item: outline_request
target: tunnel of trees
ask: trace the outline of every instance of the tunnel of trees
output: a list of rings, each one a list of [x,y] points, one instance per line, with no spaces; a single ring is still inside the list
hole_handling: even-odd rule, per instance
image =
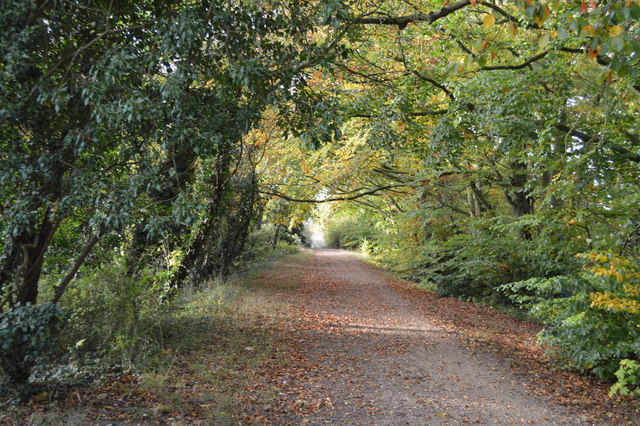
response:
[[[86,338],[85,350],[101,351],[116,336],[74,336],[74,322],[83,320],[74,308],[106,287],[130,296],[132,319],[148,308],[135,300],[169,301],[181,287],[228,275],[260,249],[304,238],[300,225],[311,217],[323,225],[329,245],[365,250],[383,264],[439,295],[518,306],[547,326],[544,337],[579,371],[610,379],[622,360],[639,378],[640,334],[640,1],[632,0],[437,0],[409,1],[275,0],[213,1],[149,0],[28,0],[4,4],[0,11],[0,303],[0,366],[10,382],[25,383],[52,345],[52,335]]]

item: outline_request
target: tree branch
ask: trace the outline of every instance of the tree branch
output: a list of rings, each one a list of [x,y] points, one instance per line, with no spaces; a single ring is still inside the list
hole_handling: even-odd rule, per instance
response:
[[[546,56],[551,52],[545,51],[530,58],[524,62],[520,64],[516,65],[489,66],[482,67],[479,69],[485,71],[500,70],[515,70],[525,68],[529,66],[536,61],[540,60]]]
[[[389,25],[397,26],[401,30],[405,28],[409,23],[420,22],[425,22],[432,23],[471,4],[471,0],[462,0],[443,7],[439,10],[428,13],[418,13],[409,15],[393,17],[394,16],[366,17],[356,17],[351,20],[352,23],[357,24],[366,24]]]
[[[95,245],[96,245],[100,238],[99,236],[94,236],[85,247],[80,255],[72,267],[63,278],[55,289],[54,297],[52,301],[53,303],[57,303],[63,294],[66,289],[68,285],[75,276],[79,269],[82,265]]]
[[[114,29],[106,29],[100,33],[94,38],[88,42],[62,58],[47,71],[31,89],[28,95],[29,97],[33,95],[43,81],[50,77],[62,66],[68,66],[61,79],[65,80],[78,56],[93,45],[101,40],[106,36],[132,30],[141,29],[156,22],[155,19],[145,24],[131,26]]]
[[[570,135],[578,138],[585,142],[590,140],[601,139],[605,144],[609,148],[614,152],[619,154],[628,160],[633,162],[640,163],[640,154],[637,153],[619,144],[602,138],[598,135],[591,135],[561,123],[559,123],[554,126],[559,130],[567,133]]]
[[[407,184],[395,184],[376,188],[347,197],[334,197],[320,200],[312,199],[302,199],[291,197],[275,191],[259,191],[260,193],[274,196],[292,202],[319,204],[329,202],[355,200],[370,195],[380,195],[376,193],[394,188],[403,187],[413,187],[413,185]]]
[[[494,4],[486,2],[483,2],[482,5],[489,8],[494,10],[503,16],[508,21],[512,22],[528,29],[532,29],[537,30],[541,28],[536,25],[524,23],[513,16],[500,7]]]
[[[560,47],[558,50],[563,52],[570,53],[577,53],[582,54],[586,53],[586,50],[579,48]],[[600,55],[596,55],[595,58],[598,64],[608,67],[611,62],[604,57]],[[636,92],[640,93],[640,85],[636,84],[631,86]]]
[[[448,113],[448,109],[442,109],[444,110],[423,111],[409,112],[403,114],[406,116],[410,117],[414,117],[435,116],[444,115]],[[374,118],[379,116],[379,115],[364,113],[355,113],[348,115],[348,117],[355,118]]]
[[[447,87],[428,77],[416,70],[412,70],[413,74],[419,79],[423,81],[425,81],[431,84],[437,88],[443,91],[450,99],[455,100],[455,98],[453,94]]]

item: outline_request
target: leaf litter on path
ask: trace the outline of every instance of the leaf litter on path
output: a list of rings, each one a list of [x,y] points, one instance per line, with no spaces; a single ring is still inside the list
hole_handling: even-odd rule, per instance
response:
[[[536,346],[535,337],[541,328],[538,324],[513,318],[488,307],[437,296],[398,279],[344,251],[334,250],[318,250],[306,261],[301,288],[289,295],[292,308],[289,321],[296,325],[291,328],[301,360],[314,366],[295,383],[302,395],[315,401],[330,398],[333,406],[312,405],[312,409],[298,410],[291,422],[304,421],[313,424],[387,424],[530,423],[561,424],[637,422],[640,418],[635,405],[627,400],[612,400],[607,395],[609,385],[551,367],[542,347]]]
[[[516,319],[488,307],[434,296],[359,260],[347,251],[317,250],[306,256],[295,256],[276,263],[275,267],[253,278],[242,306],[210,330],[209,344],[191,353],[183,353],[178,363],[154,384],[129,375],[106,377],[102,385],[68,391],[51,400],[34,400],[23,418],[61,424],[71,419],[78,424],[359,424],[460,424],[469,423],[530,424],[640,423],[636,403],[627,399],[610,399],[607,395],[609,385],[552,367],[534,338],[541,327],[535,323]],[[0,415],[0,424],[11,424],[13,418]]]

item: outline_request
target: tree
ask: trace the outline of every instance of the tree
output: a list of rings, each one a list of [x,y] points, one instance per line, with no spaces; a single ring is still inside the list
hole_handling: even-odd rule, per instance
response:
[[[215,2],[203,6],[184,2],[126,2],[56,3],[29,1],[5,8],[0,19],[5,30],[0,41],[3,54],[2,71],[2,198],[3,247],[1,275],[3,307],[36,302],[43,263],[58,229],[73,218],[82,217],[81,232],[99,237],[113,231],[121,235],[142,216],[147,222],[140,226],[151,239],[163,234],[168,223],[193,224],[199,212],[207,210],[212,217],[222,206],[243,135],[256,125],[266,105],[303,96],[304,70],[334,55],[340,48],[332,37],[318,38],[307,32],[318,16],[315,6],[275,3],[231,5]],[[191,197],[194,167],[207,160],[214,182],[213,200],[204,203]],[[201,217],[200,228],[215,227],[206,216]],[[86,242],[88,250],[97,243],[94,237]]]

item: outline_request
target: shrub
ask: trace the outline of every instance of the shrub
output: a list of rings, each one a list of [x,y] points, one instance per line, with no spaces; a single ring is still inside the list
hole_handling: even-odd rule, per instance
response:
[[[358,216],[333,219],[327,221],[325,232],[325,243],[328,247],[352,249],[362,249],[363,247],[370,252],[375,251],[376,243],[376,236],[375,227],[371,220],[359,214]]]
[[[470,218],[451,229],[446,239],[432,238],[410,258],[404,256],[399,260],[410,266],[410,278],[434,289],[439,296],[460,298],[467,300],[493,299],[494,302],[511,303],[498,288],[502,285],[532,278],[548,278],[559,274],[565,270],[573,268],[570,262],[561,258],[562,249],[554,249],[548,245],[543,235],[528,239],[522,237],[521,230],[533,227],[538,223],[530,217],[516,218],[502,216],[493,218]]]
[[[636,397],[640,397],[640,365],[635,361],[627,359],[620,360],[620,368],[616,372],[617,382],[612,387],[610,391],[610,396],[614,396],[615,394],[635,396]]]
[[[14,308],[4,313],[0,313],[0,366],[3,372],[8,378],[11,384],[21,387],[27,384],[33,368],[47,363],[55,352],[56,346],[54,341],[64,324],[66,315],[59,306],[49,303],[37,305],[28,304]]]
[[[302,243],[298,235],[289,231],[284,227],[280,226],[279,230],[277,230],[278,238],[275,238],[276,231],[276,227],[270,224],[267,224],[258,229],[251,231],[248,237],[244,252],[238,257],[236,269],[241,270],[264,262],[274,257],[297,252]]]
[[[541,340],[551,344],[554,352],[570,367],[581,372],[588,372],[605,379],[614,379],[614,374],[620,367],[620,362],[625,359],[638,359],[640,351],[640,268],[636,263],[610,253],[605,254],[589,253],[580,256],[584,263],[584,270],[574,276],[564,276],[547,279],[530,280],[503,286],[503,290],[510,293],[512,299],[528,308],[531,314],[549,326],[540,336]],[[622,371],[623,377],[629,377],[626,369]]]
[[[133,276],[129,275],[123,262],[114,262],[78,279],[63,298],[62,302],[71,312],[69,326],[65,333],[68,341],[82,343],[77,350],[78,354],[107,355],[118,363],[129,363],[137,356],[143,355],[140,349],[147,337],[149,329],[153,327],[154,317],[158,316],[160,311],[168,308],[167,303],[162,303],[165,282],[168,278],[162,273],[156,274],[150,269],[146,269]]]

